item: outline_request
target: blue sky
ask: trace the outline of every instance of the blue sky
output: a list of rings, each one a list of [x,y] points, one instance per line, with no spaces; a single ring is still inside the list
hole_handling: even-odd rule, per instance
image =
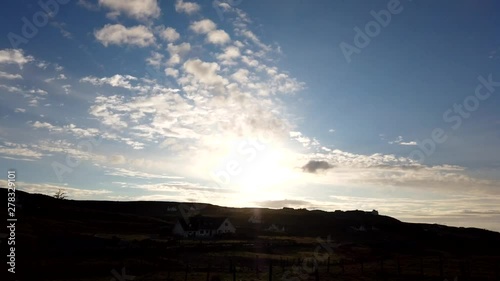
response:
[[[74,199],[198,201],[228,206],[301,207],[312,209],[374,209],[402,220],[478,227],[500,230],[500,113],[500,66],[499,4],[494,1],[440,1],[435,3],[415,1],[299,1],[229,0],[194,2],[183,1],[47,0],[45,6],[33,1],[9,1],[1,18],[0,65],[0,169],[16,169],[19,189],[52,195],[62,187]]]

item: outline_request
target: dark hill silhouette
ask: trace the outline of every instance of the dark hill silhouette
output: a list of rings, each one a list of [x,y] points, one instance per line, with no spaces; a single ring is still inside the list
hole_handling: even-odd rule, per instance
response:
[[[152,267],[145,266],[144,270],[155,270],[157,262],[172,258],[173,265],[187,256],[194,255],[200,259],[206,255],[226,251],[218,246],[211,249],[210,244],[218,241],[201,241],[205,248],[186,248],[185,242],[180,243],[170,236],[173,225],[182,215],[181,209],[185,208],[184,215],[201,215],[209,217],[228,217],[237,229],[237,234],[223,239],[247,242],[232,243],[231,253],[271,254],[292,257],[303,251],[313,251],[317,245],[316,236],[326,240],[329,235],[337,246],[334,254],[351,259],[374,259],[399,255],[420,256],[430,255],[454,257],[485,256],[498,257],[500,250],[500,233],[474,228],[451,227],[435,224],[405,223],[391,217],[360,211],[341,211],[329,212],[317,210],[311,211],[302,209],[232,208],[200,203],[150,202],[141,201],[131,202],[63,200],[44,195],[17,191],[17,212],[16,236],[17,242],[16,254],[19,258],[19,270],[25,272],[38,272],[40,276],[50,276],[49,280],[58,280],[52,275],[51,266],[64,267],[59,273],[62,279],[73,270],[99,275],[117,266],[116,261],[135,259],[148,260]],[[271,223],[284,227],[285,233],[265,231]],[[249,218],[258,213],[262,220],[261,224],[249,222]],[[0,193],[7,199],[7,189],[0,189]],[[96,264],[87,264],[88,259],[93,260]]]

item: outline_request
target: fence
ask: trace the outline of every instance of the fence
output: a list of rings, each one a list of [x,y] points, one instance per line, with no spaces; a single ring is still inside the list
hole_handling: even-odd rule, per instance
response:
[[[484,257],[463,258],[459,259],[440,256],[401,256],[366,260],[360,259],[346,259],[334,260],[330,258],[322,262],[317,262],[300,258],[294,259],[283,257],[276,259],[264,259],[257,257],[250,259],[242,259],[230,258],[222,260],[215,258],[208,262],[185,261],[180,265],[175,266],[167,265],[160,280],[183,281],[250,280],[289,280],[298,281],[313,280],[317,281],[322,280],[442,280],[500,280],[500,260]]]

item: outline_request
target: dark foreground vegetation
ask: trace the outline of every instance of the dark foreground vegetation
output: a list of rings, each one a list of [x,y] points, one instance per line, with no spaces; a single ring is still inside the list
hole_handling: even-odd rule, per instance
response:
[[[458,228],[439,225],[404,223],[390,217],[360,211],[332,212],[285,209],[226,208],[212,205],[192,204],[181,204],[173,202],[117,202],[65,200],[18,191],[16,235],[16,280],[23,280],[249,280],[486,280],[500,280],[500,233],[472,228]],[[172,227],[187,205],[190,209],[183,216],[195,215],[228,217],[237,229],[235,234],[206,239],[180,239],[171,235]],[[4,258],[8,248],[4,229],[1,244]],[[284,228],[284,232],[266,230],[271,223]],[[250,223],[249,218],[257,215],[262,219],[262,223]],[[1,189],[2,197],[7,198],[6,189]]]

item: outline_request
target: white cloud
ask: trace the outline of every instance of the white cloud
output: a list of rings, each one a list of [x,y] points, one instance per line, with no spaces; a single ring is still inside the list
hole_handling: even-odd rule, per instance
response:
[[[12,74],[1,71],[0,72],[0,79],[10,79],[8,80],[17,79],[22,79],[23,77],[19,74]]]
[[[406,188],[422,190],[429,188],[437,192],[448,192],[452,190],[463,193],[472,192],[498,193],[500,184],[499,180],[486,180],[470,176],[464,167],[449,165],[443,165],[429,166],[420,164],[412,159],[391,154],[374,153],[365,155],[346,152],[338,149],[325,149],[318,142],[311,146],[311,139],[304,136],[299,132],[291,132],[290,136],[316,152],[303,155],[302,164],[296,165],[303,165],[312,160],[327,163],[331,168],[324,174],[306,179],[305,180],[328,185],[349,186],[369,186]]]
[[[41,128],[48,129],[50,131],[62,131],[62,128],[59,128],[47,122],[45,122],[35,121],[32,125],[32,127],[39,129]]]
[[[236,46],[229,46],[224,49],[224,52],[218,55],[217,58],[223,65],[235,65],[236,63],[237,62],[233,61],[241,56],[240,49]]]
[[[38,100],[39,99],[34,98],[30,100],[28,104],[28,106],[33,107],[37,107],[39,105]]]
[[[45,69],[49,66],[49,63],[42,61],[38,62],[36,65],[38,68]]]
[[[254,44],[258,46],[265,51],[270,51],[271,49],[271,47],[264,44],[261,41],[252,31],[248,30],[244,30],[243,32],[242,30],[242,35],[246,37],[251,40]]]
[[[207,85],[223,85],[228,84],[228,80],[217,74],[218,70],[219,72],[220,67],[217,63],[213,62],[204,62],[199,59],[192,59],[185,62],[183,66],[184,70],[188,73],[193,75],[196,80]]]
[[[174,176],[158,174],[154,174],[135,170],[131,170],[124,168],[107,168],[106,174],[108,175],[124,177],[138,178],[151,179],[182,179],[183,177]]]
[[[3,49],[5,50],[0,50],[0,64],[16,64],[21,68],[22,68],[24,64],[28,63],[34,60],[35,59],[31,56],[26,56],[24,55],[24,51],[21,49]]]
[[[188,54],[188,53],[191,49],[191,45],[188,43],[182,43],[178,45],[174,45],[173,43],[169,43],[167,47],[167,49],[170,55],[170,57],[167,63],[170,66],[176,65],[180,63],[182,58]]]
[[[163,29],[160,33],[161,38],[170,43],[174,42],[180,38],[180,35],[174,28],[170,27],[166,27],[168,28]]]
[[[249,71],[246,69],[240,69],[233,74],[231,76],[233,79],[241,84],[244,84],[248,82]]]
[[[23,91],[23,90],[15,86],[0,85],[0,88],[3,89],[4,89],[9,92],[16,93],[22,93]]]
[[[206,40],[210,43],[215,44],[224,44],[230,41],[230,36],[223,30],[217,30],[217,25],[212,21],[208,19],[204,19],[199,21],[193,22],[190,26],[191,30],[198,34],[206,34],[207,36]]]
[[[119,0],[99,0],[99,5],[109,8],[112,12],[108,13],[108,17],[114,18],[122,14],[122,13],[132,18],[140,20],[145,20],[151,18],[155,18],[159,17],[160,13],[160,9],[158,5],[157,0],[129,0],[125,1]]]
[[[190,29],[199,34],[206,34],[212,31],[216,30],[217,27],[215,23],[212,21],[208,19],[202,19],[204,20],[197,21],[191,24]]]
[[[93,11],[95,11],[99,10],[99,7],[95,4],[91,2],[88,0],[78,0],[77,5],[81,6],[86,9]]]
[[[0,144],[0,157],[10,159],[20,160],[27,161],[33,161],[42,158],[43,154],[31,148],[24,144],[18,144],[7,142],[3,142],[3,144]]]
[[[166,68],[165,70],[165,74],[172,77],[177,78],[179,74],[179,71],[177,69],[171,68]]]
[[[226,189],[209,187],[203,186],[199,184],[189,182],[181,181],[171,181],[166,183],[154,184],[150,184],[130,185],[131,188],[137,188],[146,190],[150,191],[163,192],[177,192],[188,193],[188,192],[196,194],[199,199],[200,195],[206,198],[206,195],[201,195],[200,192],[204,193],[206,192],[213,193],[214,196],[220,195],[220,192],[224,192],[228,190]]]
[[[155,38],[152,32],[145,26],[141,25],[135,26],[128,28],[120,24],[106,24],[102,29],[94,31],[94,35],[98,41],[102,43],[106,47],[111,44],[120,45],[125,45],[125,44],[138,46],[140,47],[144,47],[152,45],[155,43]]]
[[[256,67],[260,66],[258,61],[247,56],[242,56],[242,61],[249,66]]]
[[[69,94],[71,89],[71,85],[67,84],[65,85],[63,85],[61,86],[65,93],[65,94]]]
[[[151,65],[155,67],[159,67],[162,63],[163,58],[164,60],[164,55],[161,54],[157,52],[153,51],[151,52],[151,56],[146,59],[147,64]]]
[[[167,60],[167,65],[172,66],[179,64],[181,62],[181,58],[179,54],[171,54],[171,55],[168,61]]]
[[[167,47],[167,51],[168,50],[170,54],[178,54],[182,56],[186,55],[191,49],[191,47],[190,43],[184,43],[177,45],[175,45],[171,43],[169,43]]]
[[[319,146],[320,144],[316,139],[312,139],[306,136],[305,136],[300,132],[295,131],[291,131],[290,133],[289,131],[290,138],[295,140],[300,143],[303,147],[307,148],[311,148]]]
[[[417,142],[413,141],[404,141],[402,136],[398,136],[394,141],[390,141],[387,143],[391,144],[395,144],[407,146],[416,146],[417,144]]]
[[[182,0],[177,0],[175,6],[175,8],[176,12],[180,13],[184,13],[190,15],[199,12],[201,8],[200,7],[197,3],[191,2],[185,2]]]
[[[48,132],[61,133],[65,133],[70,134],[78,138],[87,138],[96,136],[99,132],[99,130],[94,128],[80,128],[73,124],[70,124],[62,126],[58,126],[45,122],[36,121],[31,124],[32,128],[41,129],[46,129],[50,131]]]
[[[43,194],[47,195],[52,196],[61,189],[65,192],[69,199],[77,199],[93,197],[93,196],[100,195],[109,194],[113,192],[103,189],[95,189],[97,190],[80,188],[69,187],[65,185],[59,185],[48,183],[31,183],[19,181],[18,183],[18,189],[26,192],[39,194]],[[1,186],[7,186],[7,180],[0,180]]]
[[[228,43],[230,40],[230,36],[223,30],[213,30],[215,31],[210,31],[207,35],[207,41],[210,43],[218,45],[222,45]]]
[[[60,22],[54,21],[50,23],[52,24],[51,25],[59,30],[63,37],[70,39],[74,38],[73,37],[73,35],[67,29],[67,24],[63,22]]]
[[[98,85],[105,85],[105,84],[109,85],[113,87],[120,87],[128,89],[132,89],[133,87],[130,82],[133,81],[137,80],[137,78],[133,76],[129,75],[122,75],[116,74],[115,76],[109,77],[98,78],[91,76],[85,77],[81,79],[80,78],[80,82],[87,82],[97,86]]]
[[[55,80],[67,80],[67,76],[66,78],[65,74],[61,73],[57,76],[52,78],[50,78],[43,80],[47,83],[53,82]]]
[[[120,114],[113,112],[112,107],[113,106],[119,103],[121,98],[117,96],[112,96],[108,97],[98,96],[95,101],[94,105],[90,107],[89,112],[92,115],[100,119],[103,124],[119,128],[123,128],[128,126],[127,122],[122,121]]]

